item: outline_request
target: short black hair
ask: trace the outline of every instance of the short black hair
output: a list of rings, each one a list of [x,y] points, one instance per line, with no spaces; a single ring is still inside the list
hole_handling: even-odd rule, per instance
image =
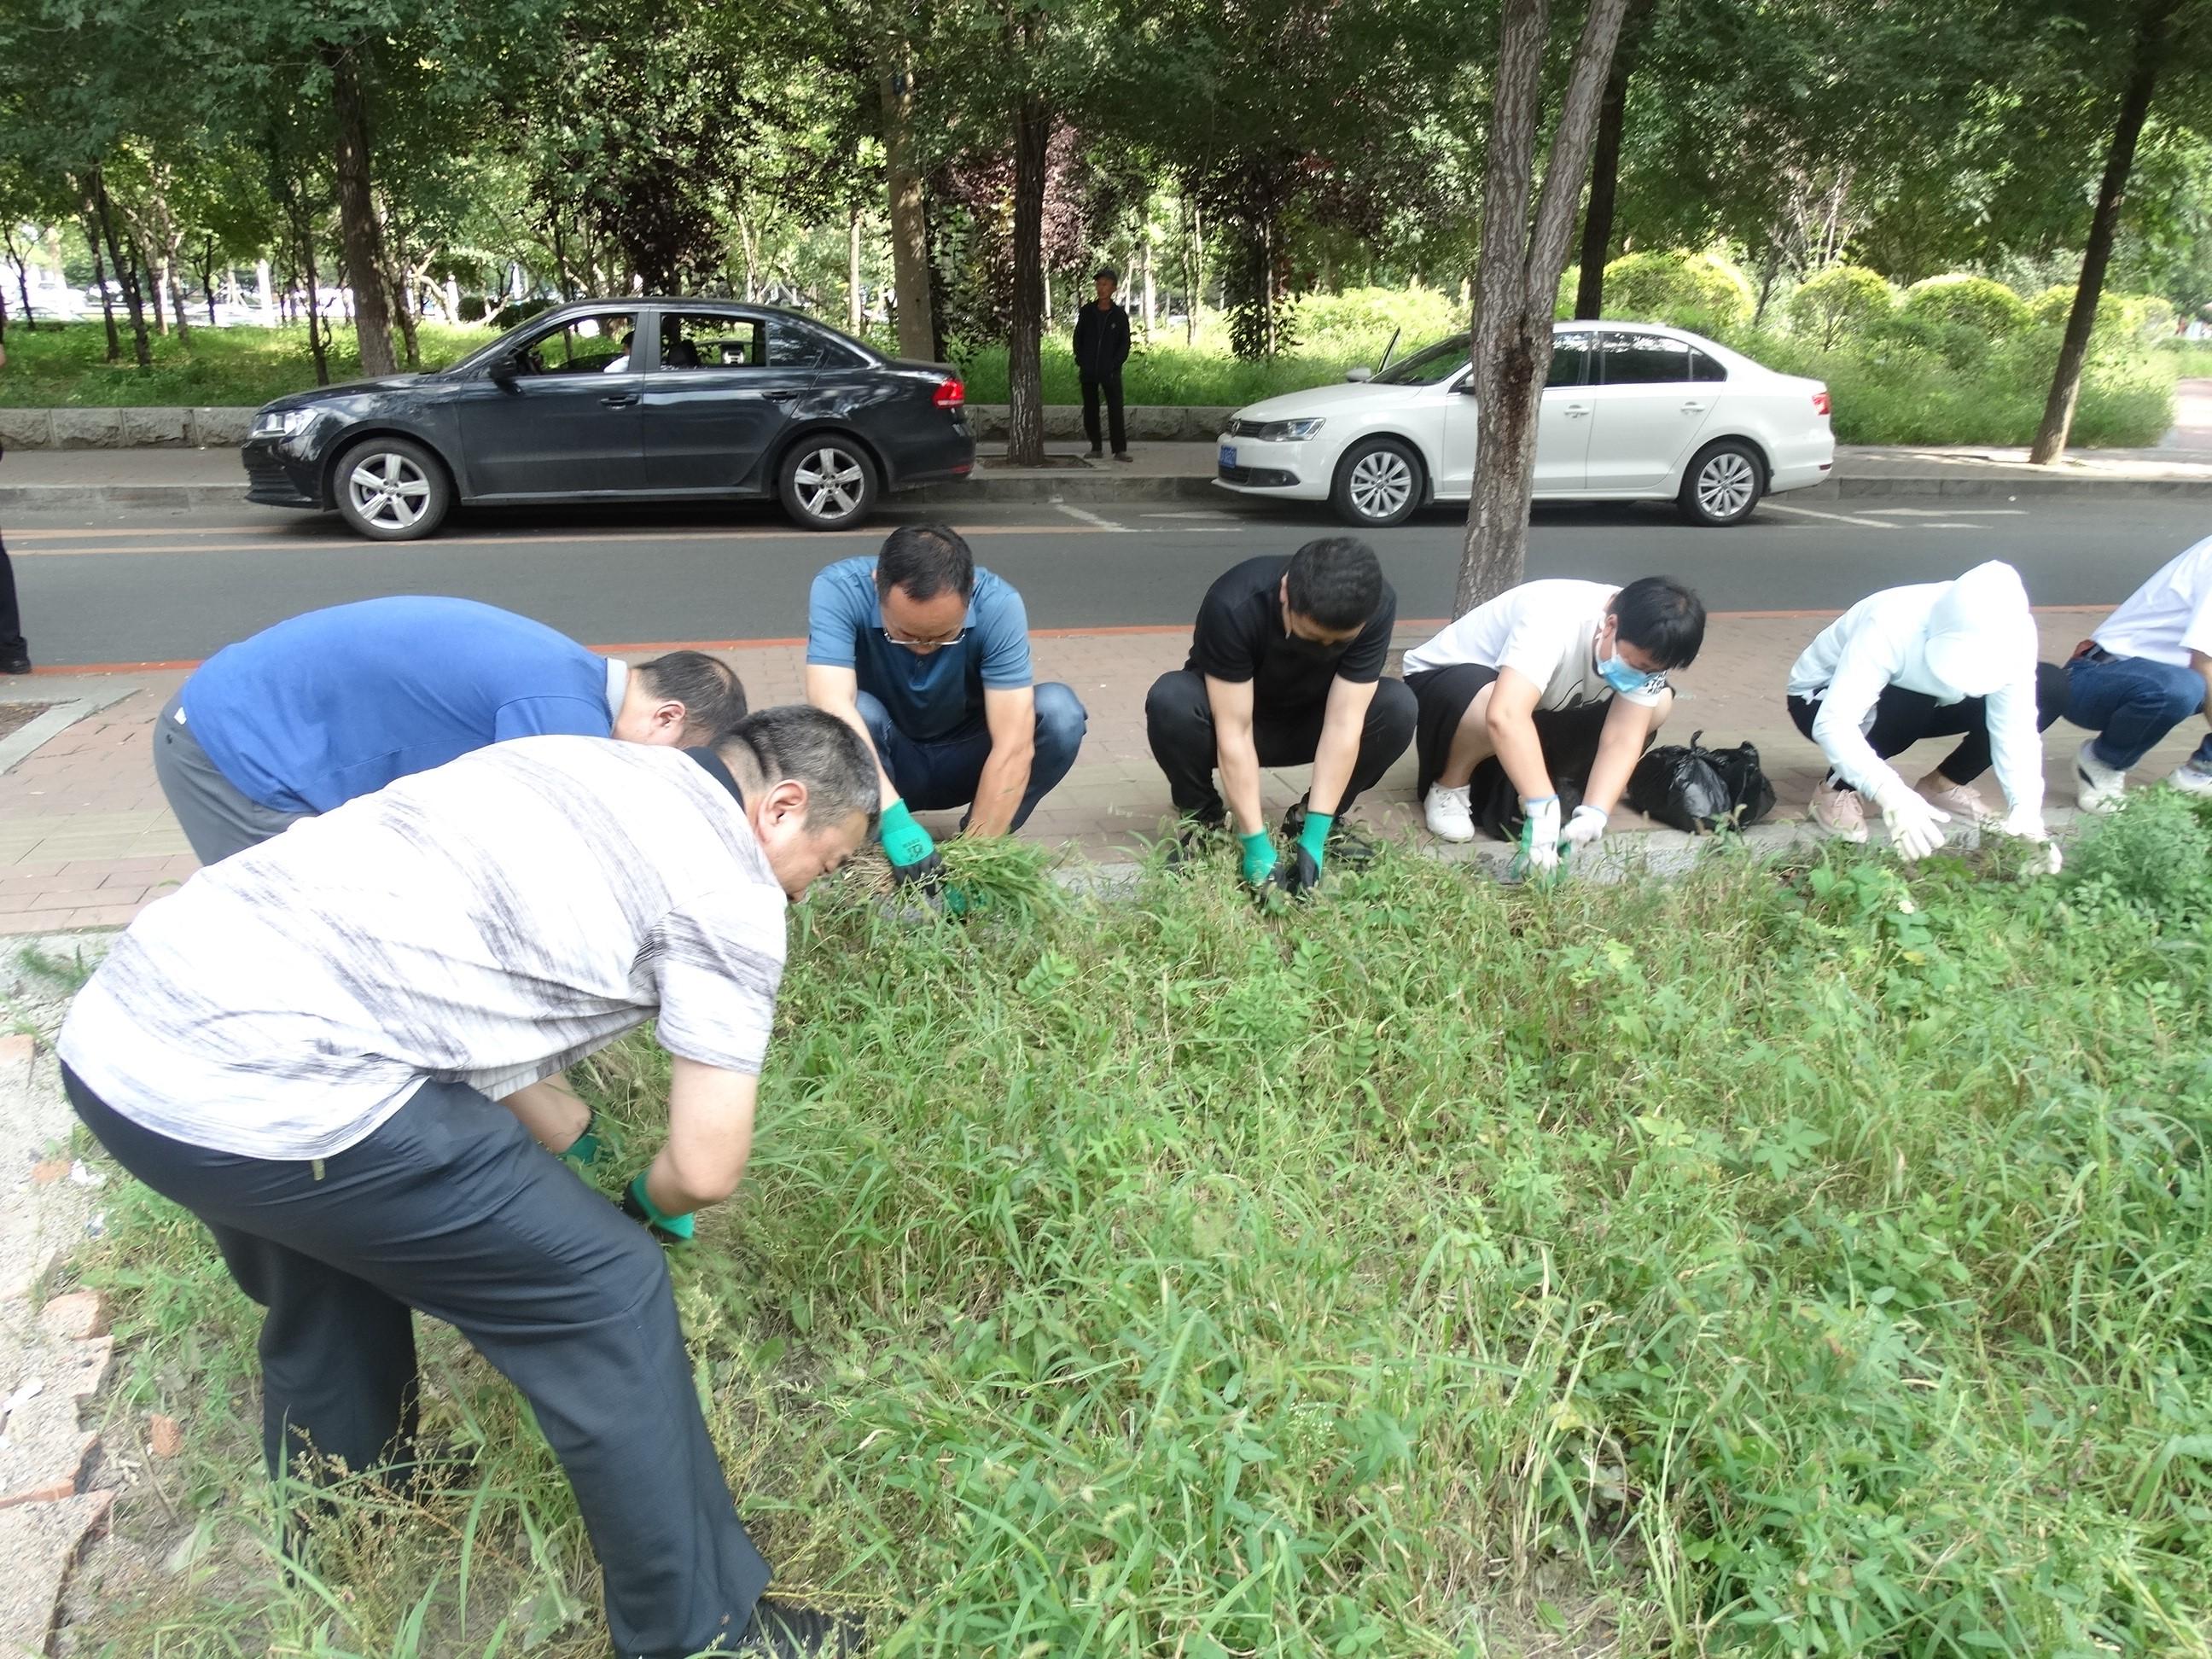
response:
[[[1119,279],[1116,271],[1109,267],[1102,267],[1095,273],[1094,281],[1100,280],[1110,281],[1118,283]]]
[[[1291,556],[1286,571],[1286,602],[1290,610],[1326,629],[1337,632],[1361,627],[1374,617],[1382,599],[1383,580],[1377,556],[1366,542],[1351,537],[1328,537],[1307,543]]]
[[[680,650],[632,666],[631,673],[641,676],[655,697],[681,702],[686,711],[686,739],[696,745],[718,744],[748,713],[748,697],[737,672],[719,659],[699,651]]]
[[[744,715],[715,747],[748,757],[766,786],[789,780],[803,783],[808,790],[807,827],[823,829],[856,812],[864,814],[872,832],[880,803],[880,781],[874,754],[866,739],[839,717],[804,703],[769,707]]]
[[[914,600],[928,600],[948,590],[965,599],[973,596],[975,568],[971,550],[957,531],[941,524],[902,525],[890,534],[877,557],[876,586],[880,599],[898,587]]]
[[[1685,584],[1668,577],[1649,576],[1629,583],[1615,595],[1608,609],[1616,620],[1617,639],[1650,654],[1666,670],[1687,666],[1694,660],[1702,646],[1707,617],[1700,598]]]

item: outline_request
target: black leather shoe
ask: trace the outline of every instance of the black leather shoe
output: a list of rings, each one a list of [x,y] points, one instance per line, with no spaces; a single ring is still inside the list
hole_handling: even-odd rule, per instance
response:
[[[24,643],[19,641],[11,647],[0,647],[0,674],[23,675],[32,672],[33,666]]]

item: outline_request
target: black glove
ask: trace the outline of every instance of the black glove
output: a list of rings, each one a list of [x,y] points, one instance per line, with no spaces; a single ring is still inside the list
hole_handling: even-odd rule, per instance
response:
[[[1322,866],[1311,850],[1300,842],[1293,842],[1279,864],[1273,878],[1274,884],[1291,898],[1307,898],[1316,890],[1322,879]]]

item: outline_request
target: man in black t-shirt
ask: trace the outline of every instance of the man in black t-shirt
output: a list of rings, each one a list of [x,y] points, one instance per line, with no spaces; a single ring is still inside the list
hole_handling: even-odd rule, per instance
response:
[[[1218,764],[1242,851],[1243,878],[1255,890],[1273,880],[1297,895],[1318,883],[1338,817],[1407,750],[1416,722],[1416,702],[1401,681],[1381,678],[1395,623],[1395,599],[1370,546],[1349,537],[1310,541],[1289,557],[1259,557],[1239,563],[1214,581],[1200,607],[1186,666],[1156,681],[1146,704],[1149,741],[1190,835],[1224,825],[1224,805],[1212,776]],[[1263,822],[1260,769],[1307,764],[1314,767],[1309,793],[1284,822],[1288,853],[1279,856]]]

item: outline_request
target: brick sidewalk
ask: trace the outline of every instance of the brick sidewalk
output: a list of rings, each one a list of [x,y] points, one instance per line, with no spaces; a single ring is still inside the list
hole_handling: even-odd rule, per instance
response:
[[[160,793],[150,763],[149,728],[182,676],[173,672],[131,675],[131,694],[62,732],[0,777],[0,936],[119,925],[198,867]],[[1103,861],[1123,858],[1158,831],[1170,810],[1164,781],[1148,751],[1142,723],[1143,695],[1157,674],[1182,664],[1188,632],[1135,629],[1041,634],[1034,641],[1038,678],[1067,681],[1089,708],[1091,725],[1077,768],[1034,815],[1026,834]],[[1699,664],[1677,678],[1680,696],[1664,740],[1684,741],[1699,727],[1713,744],[1758,743],[1780,798],[1777,817],[1800,816],[1820,770],[1816,750],[1788,723],[1781,696],[1790,663],[1826,618],[1754,614],[1714,618]],[[757,707],[800,696],[801,650],[779,644],[727,651]],[[1388,835],[1419,832],[1410,752],[1358,809],[1358,816]],[[2040,613],[2045,656],[2062,660],[2105,611],[2099,607]],[[2053,807],[2071,805],[2069,758],[2084,734],[2063,722],[2046,737]],[[2185,726],[2137,769],[2137,778],[2154,777],[2179,762],[2202,733]],[[1304,772],[1273,771],[1264,780],[1270,815],[1279,815],[1304,789]],[[1945,748],[1930,742],[1899,763],[1909,778],[1935,765]],[[70,696],[70,679],[41,678],[35,689],[43,698]],[[1401,649],[1427,637],[1427,628],[1404,629],[1397,640]],[[957,814],[925,814],[932,828],[949,830]]]

